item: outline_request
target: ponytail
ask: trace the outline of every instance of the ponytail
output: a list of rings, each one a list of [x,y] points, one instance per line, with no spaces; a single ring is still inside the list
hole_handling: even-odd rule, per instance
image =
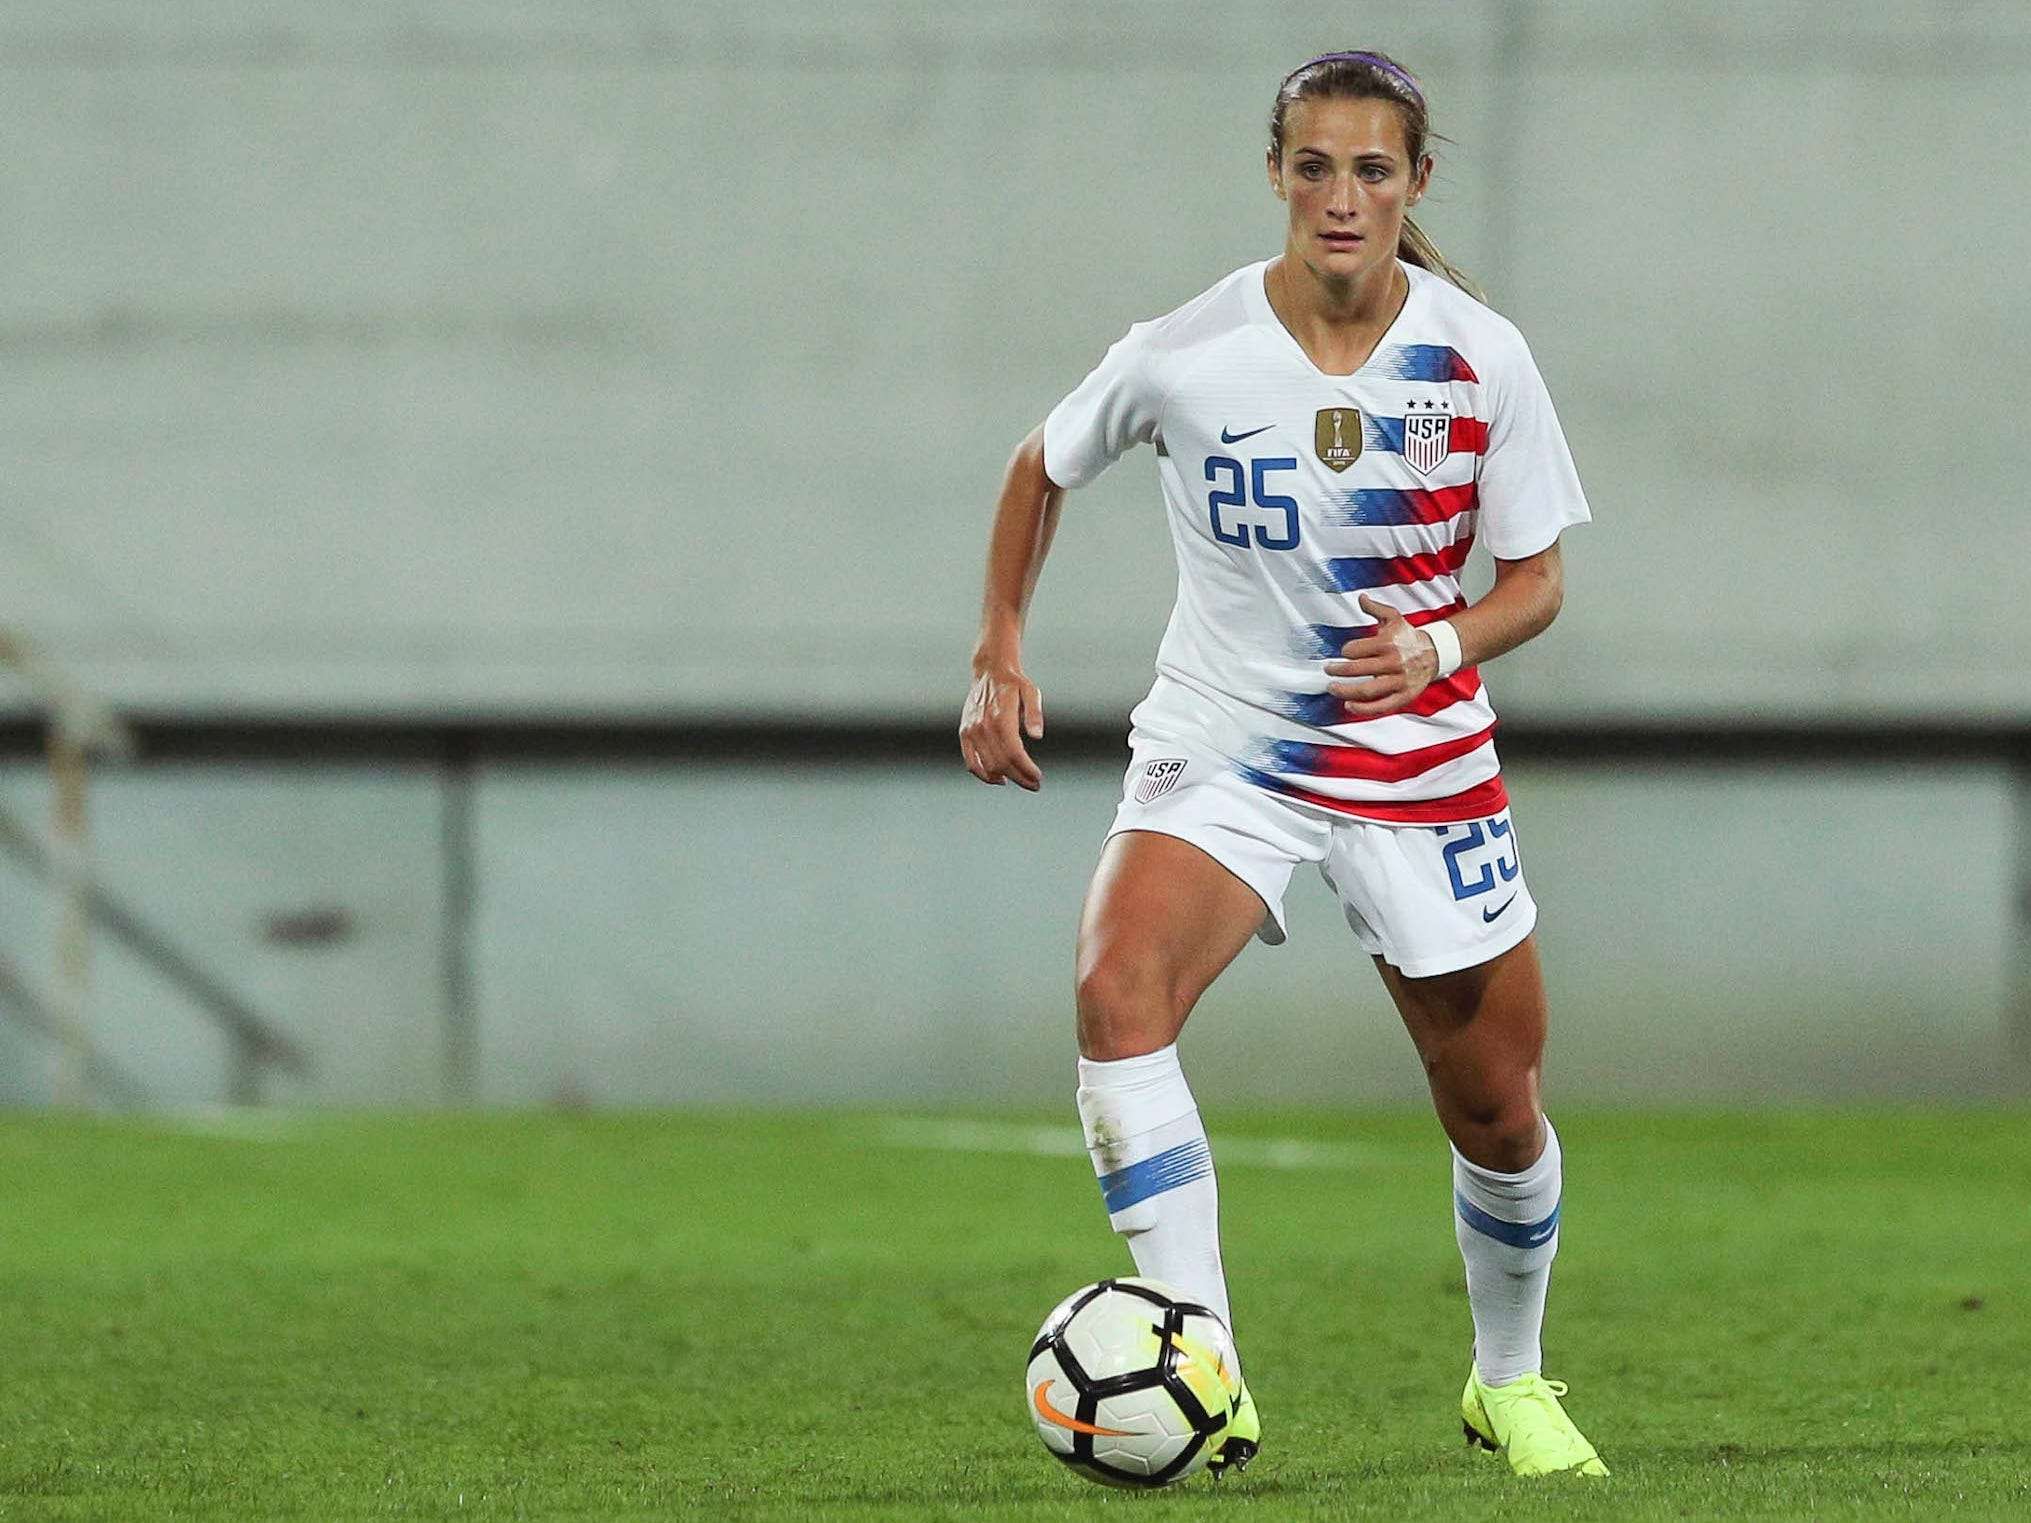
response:
[[[1400,259],[1440,276],[1485,305],[1487,300],[1485,293],[1460,269],[1449,261],[1425,232],[1407,214],[1404,219],[1397,252]]]

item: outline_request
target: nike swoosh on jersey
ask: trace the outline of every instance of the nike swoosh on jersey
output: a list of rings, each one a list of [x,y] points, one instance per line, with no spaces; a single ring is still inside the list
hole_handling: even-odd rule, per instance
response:
[[[1513,894],[1503,904],[1492,911],[1483,908],[1482,915],[1484,923],[1490,923],[1501,915],[1514,901],[1517,896]]]
[[[1233,444],[1254,436],[1265,431],[1274,425],[1266,425],[1239,434],[1231,433],[1224,427],[1220,436],[1222,444]]]
[[[1136,1436],[1129,1430],[1118,1430],[1086,1423],[1066,1415],[1052,1405],[1045,1394],[1053,1381],[1047,1380],[1037,1384],[1033,1391],[1033,1402],[1039,1414],[1049,1422],[1076,1432],[1099,1436]]]

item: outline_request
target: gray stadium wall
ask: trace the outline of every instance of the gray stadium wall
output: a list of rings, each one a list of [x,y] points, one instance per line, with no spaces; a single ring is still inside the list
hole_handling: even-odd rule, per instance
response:
[[[0,522],[0,607],[114,697],[168,710],[518,710],[947,716],[973,632],[986,516],[1008,450],[1123,330],[1279,246],[1281,210],[1263,183],[1264,114],[1282,72],[1317,48],[1381,44],[1420,72],[1447,137],[1427,221],[1529,336],[1566,421],[1599,522],[1570,537],[1572,599],[1557,629],[1498,674],[1508,714],[2031,714],[2024,665],[1992,658],[2031,639],[2020,447],[2031,309],[2016,254],[2031,237],[2023,102],[2031,92],[2031,7],[1877,1],[1706,6],[1490,0],[1331,16],[1314,5],[819,3],[320,5],[29,2],[0,18],[0,199],[9,208],[0,281],[9,508]],[[1075,498],[1037,605],[1031,653],[1061,712],[1117,716],[1142,686],[1172,590],[1168,546],[1146,454]]]

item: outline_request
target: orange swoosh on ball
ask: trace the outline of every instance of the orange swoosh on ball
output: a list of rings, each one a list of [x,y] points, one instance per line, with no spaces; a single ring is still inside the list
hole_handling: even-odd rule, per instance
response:
[[[1051,1405],[1045,1394],[1053,1382],[1048,1379],[1034,1386],[1033,1401],[1038,1412],[1045,1420],[1076,1432],[1101,1436],[1137,1436],[1129,1430],[1118,1430],[1089,1424],[1068,1416]]]

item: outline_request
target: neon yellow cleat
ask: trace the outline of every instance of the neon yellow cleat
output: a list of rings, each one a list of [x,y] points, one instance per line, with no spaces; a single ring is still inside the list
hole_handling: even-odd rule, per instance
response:
[[[1592,1477],[1606,1477],[1610,1473],[1593,1446],[1578,1430],[1558,1402],[1568,1392],[1564,1382],[1548,1381],[1533,1372],[1496,1388],[1484,1385],[1472,1367],[1462,1399],[1463,1426],[1467,1439],[1488,1451],[1503,1453],[1516,1475],[1531,1476],[1570,1472]]]
[[[1259,1450],[1261,1427],[1255,1403],[1244,1381],[1220,1448],[1208,1457],[1206,1469],[1217,1481],[1230,1470],[1238,1472],[1247,1466]]]

